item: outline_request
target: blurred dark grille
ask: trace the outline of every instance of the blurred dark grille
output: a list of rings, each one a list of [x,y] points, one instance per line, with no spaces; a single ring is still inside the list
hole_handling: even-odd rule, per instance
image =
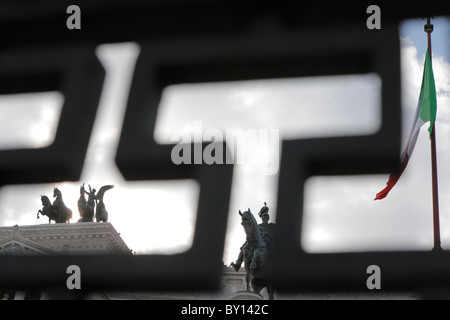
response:
[[[387,173],[399,169],[401,120],[400,105],[400,62],[398,24],[402,19],[449,14],[439,1],[428,1],[426,5],[414,6],[405,1],[378,1],[382,11],[382,30],[367,30],[366,25],[368,3],[349,4],[314,1],[114,1],[90,1],[77,1],[81,9],[82,30],[68,30],[66,8],[71,4],[63,1],[3,1],[0,5],[0,27],[2,31],[2,47],[0,69],[1,93],[12,93],[54,89],[63,92],[65,100],[55,142],[50,148],[0,151],[0,185],[79,180],[105,74],[95,55],[95,45],[111,42],[132,41],[140,43],[141,51],[135,70],[116,159],[117,164],[126,179],[136,180],[192,178],[198,181],[201,187],[193,246],[188,252],[176,255],[77,257],[22,257],[0,256],[0,282],[3,287],[34,289],[65,286],[67,266],[75,262],[82,269],[84,290],[219,290],[233,165],[215,165],[175,166],[170,159],[171,146],[155,144],[152,137],[159,102],[164,86],[175,83],[218,81],[331,74],[376,72],[382,80],[382,126],[375,135],[283,141],[278,191],[276,239],[272,277],[280,291],[327,291],[366,290],[367,266],[377,263],[383,272],[383,290],[412,290],[449,284],[450,262],[446,253],[417,252],[330,254],[305,254],[299,244],[302,216],[304,182],[312,175]]]

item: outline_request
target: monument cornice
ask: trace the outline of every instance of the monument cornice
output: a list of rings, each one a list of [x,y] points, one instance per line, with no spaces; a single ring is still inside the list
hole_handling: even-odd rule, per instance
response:
[[[82,223],[62,223],[39,225],[32,225],[5,227],[0,227],[0,244],[4,241],[15,239],[18,241],[33,247],[32,245],[45,248],[54,254],[92,253],[99,254],[131,254],[131,251],[110,222],[99,223],[95,222],[84,222]]]

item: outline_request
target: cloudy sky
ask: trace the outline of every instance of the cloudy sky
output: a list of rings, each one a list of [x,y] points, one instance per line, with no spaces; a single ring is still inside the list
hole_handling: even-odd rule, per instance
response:
[[[114,184],[115,188],[104,194],[110,220],[132,250],[139,254],[165,253],[170,254],[186,250],[191,245],[199,187],[195,181],[159,182],[125,182],[114,163],[114,159],[134,63],[139,53],[139,46],[134,43],[101,45],[96,52],[107,73],[94,129],[80,182],[14,186],[6,186],[0,189],[0,226],[6,226],[48,223],[47,217],[36,218],[36,211],[41,208],[40,194],[51,196],[53,187],[57,186],[62,190],[65,203],[74,211],[73,223],[78,219],[77,204],[79,186],[84,182],[98,189],[103,185]],[[369,134],[375,132],[380,124],[380,97],[381,83],[376,74],[253,81],[171,86],[164,91],[154,137],[160,143],[172,143],[173,136],[193,134],[195,123],[201,122],[203,130],[217,129],[224,133],[229,129],[276,131],[282,139],[328,136]],[[308,180],[305,190],[305,216],[302,245],[308,252],[322,252],[408,249],[430,250],[433,246],[430,154],[430,143],[424,126],[420,134],[412,157],[402,177],[386,199],[373,201],[375,194],[385,187],[388,175],[315,177]],[[0,97],[0,148],[23,147],[41,147],[51,143],[64,98],[60,93],[50,93]],[[433,47],[433,66],[438,97],[438,111],[436,124],[441,230],[442,245],[445,250],[450,248],[450,128],[450,42],[450,20],[441,18],[433,21],[435,30],[432,35]],[[248,208],[257,213],[265,201],[269,204],[271,220],[276,221],[277,174],[262,174],[261,164],[236,164],[234,172],[224,262],[228,264],[236,258],[245,236],[237,211]],[[423,31],[424,20],[405,21],[400,30],[401,40],[403,131],[405,141],[409,132],[419,93],[426,47],[426,35]],[[131,201],[134,205],[133,210],[128,209]]]

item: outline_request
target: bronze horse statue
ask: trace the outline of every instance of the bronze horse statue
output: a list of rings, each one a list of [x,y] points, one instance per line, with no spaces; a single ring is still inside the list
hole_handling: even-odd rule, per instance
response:
[[[39,220],[39,213],[42,215],[48,216],[49,220],[50,224],[52,220],[56,222],[54,223],[59,223],[59,214],[53,207],[50,200],[47,196],[43,195],[41,195],[41,200],[43,208],[40,210],[38,210],[37,217]]]
[[[239,209],[239,213],[242,219],[241,225],[242,224],[246,233],[246,242],[242,248],[243,257],[246,273],[246,282],[247,288],[248,291],[250,282],[254,292],[258,293],[266,286],[269,296],[270,301],[274,299],[274,292],[273,287],[269,279],[269,255],[267,246],[260,232],[258,225],[254,216],[249,209],[242,213]]]
[[[67,207],[64,203],[62,198],[62,194],[60,190],[58,188],[54,188],[53,197],[57,198],[53,202],[52,206],[58,213],[59,217],[59,221],[56,222],[62,223],[69,222],[70,219],[72,219],[72,210]]]
[[[90,191],[90,193],[86,192],[84,188],[84,183],[80,187],[80,196],[78,201],[77,202],[78,210],[80,214],[80,218],[78,222],[93,222],[95,203],[95,188],[93,191],[89,185]],[[89,198],[88,201],[86,201],[85,194],[89,194]]]

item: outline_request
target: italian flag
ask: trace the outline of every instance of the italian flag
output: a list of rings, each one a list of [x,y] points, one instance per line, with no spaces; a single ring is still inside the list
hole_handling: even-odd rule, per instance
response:
[[[411,132],[410,133],[406,147],[401,157],[402,164],[400,174],[391,174],[385,188],[377,194],[374,200],[379,200],[385,198],[390,191],[398,181],[402,173],[406,167],[409,160],[410,159],[416,143],[420,129],[426,122],[430,121],[429,133],[431,138],[431,136],[436,116],[436,111],[437,107],[435,83],[434,79],[429,51],[427,50],[425,59],[422,83],[417,107]]]

